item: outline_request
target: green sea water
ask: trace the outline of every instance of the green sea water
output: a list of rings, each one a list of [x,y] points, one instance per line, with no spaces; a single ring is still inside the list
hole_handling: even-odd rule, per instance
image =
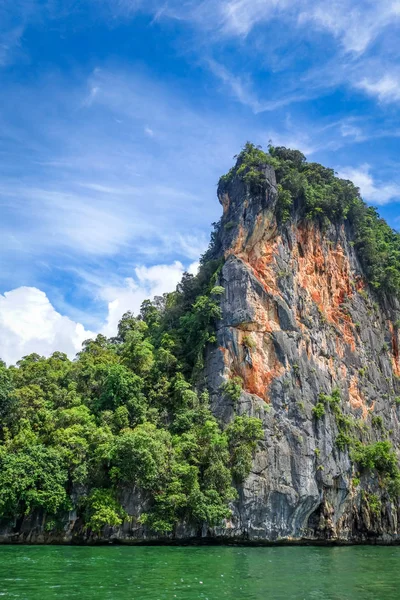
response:
[[[2,546],[0,550],[0,596],[25,600],[74,599],[96,600],[101,599],[130,600],[224,600],[229,599],[264,600],[268,599],[353,600],[400,600],[400,548],[386,547],[274,547],[261,548],[231,547],[134,547]]]

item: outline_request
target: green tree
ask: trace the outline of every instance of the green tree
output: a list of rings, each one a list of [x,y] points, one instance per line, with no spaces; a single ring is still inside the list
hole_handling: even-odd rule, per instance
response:
[[[0,515],[11,518],[30,514],[34,508],[43,508],[47,513],[56,514],[60,509],[68,508],[68,497],[66,491],[66,486],[68,478],[63,459],[57,450],[39,444],[8,452],[3,446],[0,455]]]

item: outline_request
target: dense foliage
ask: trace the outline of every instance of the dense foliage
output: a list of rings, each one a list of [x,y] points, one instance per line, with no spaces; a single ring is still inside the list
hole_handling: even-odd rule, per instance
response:
[[[360,196],[359,190],[349,181],[338,178],[333,170],[316,163],[309,163],[301,152],[281,147],[270,146],[267,153],[252,144],[247,143],[237,158],[236,165],[219,181],[219,194],[223,193],[236,177],[247,183],[251,194],[264,193],[266,184],[264,169],[268,164],[275,168],[278,187],[277,215],[281,223],[289,221],[295,209],[305,219],[319,221],[322,227],[327,227],[331,223],[347,222],[352,230],[355,246],[369,282],[375,289],[385,292],[400,294],[400,234],[392,229],[379,215],[376,209],[365,204]]]
[[[46,358],[33,354],[23,358],[16,367],[0,364],[0,517],[15,520],[39,510],[46,515],[48,529],[56,527],[73,503],[86,527],[97,533],[106,525],[120,525],[127,516],[121,505],[125,489],[137,488],[147,497],[148,510],[140,519],[158,533],[171,531],[179,520],[186,520],[200,527],[205,523],[213,526],[229,515],[229,502],[237,495],[233,483],[242,481],[248,475],[257,442],[262,433],[260,420],[246,417],[237,417],[223,430],[209,410],[207,392],[194,392],[193,381],[199,378],[206,344],[214,342],[215,323],[220,315],[220,298],[224,289],[215,285],[219,263],[204,261],[197,277],[186,274],[175,292],[143,303],[139,318],[127,313],[122,317],[116,338],[108,339],[100,335],[94,340],[88,340],[74,362],[61,352]]]

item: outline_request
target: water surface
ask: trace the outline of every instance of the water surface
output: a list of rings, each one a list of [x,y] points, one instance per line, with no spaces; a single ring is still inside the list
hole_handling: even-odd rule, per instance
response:
[[[126,600],[221,600],[242,598],[248,600],[303,600],[395,600],[400,598],[400,548],[380,547],[282,547],[256,548],[234,547],[136,547],[2,546],[0,550],[0,596],[25,600],[73,599],[98,600],[103,599]]]

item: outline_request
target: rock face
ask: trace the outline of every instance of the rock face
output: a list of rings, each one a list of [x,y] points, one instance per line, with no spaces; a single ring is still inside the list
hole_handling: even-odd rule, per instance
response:
[[[236,177],[219,196],[224,214],[214,247],[215,256],[225,258],[218,283],[225,291],[221,303],[222,316],[217,328],[217,343],[208,349],[202,381],[210,393],[212,410],[222,423],[228,424],[236,413],[262,418],[264,437],[255,456],[250,476],[238,489],[238,500],[232,505],[232,519],[223,527],[199,532],[183,523],[168,540],[161,540],[142,527],[126,523],[120,528],[109,528],[97,537],[88,537],[73,515],[60,533],[45,534],[40,516],[24,523],[15,537],[11,530],[0,531],[0,541],[33,542],[116,542],[129,543],[198,539],[263,543],[280,541],[369,542],[394,543],[400,541],[400,509],[375,469],[362,470],[352,458],[349,444],[337,442],[343,432],[366,445],[388,439],[395,449],[400,447],[400,362],[399,303],[395,298],[377,299],[368,287],[355,251],[350,228],[343,224],[323,230],[319,225],[296,217],[286,225],[278,226],[276,217],[277,187],[273,168],[265,167],[266,189],[262,194],[252,194],[246,184]],[[127,490],[123,503],[129,514],[139,516],[146,507],[146,500],[136,490]],[[223,383],[235,377],[241,377],[243,388],[239,401],[234,402],[223,391]],[[321,404],[321,394],[336,402]],[[315,406],[323,405],[323,414],[317,416]]]
[[[352,243],[352,234],[343,224],[324,231],[316,224],[294,219],[289,225],[278,228],[276,217],[277,190],[273,168],[267,167],[265,174],[268,182],[266,192],[258,197],[250,194],[247,186],[236,177],[219,198],[224,210],[217,247],[226,256],[219,282],[225,289],[217,335],[217,347],[210,350],[207,357],[206,380],[211,394],[213,411],[222,421],[228,422],[235,412],[260,417],[263,422],[265,437],[255,458],[251,474],[240,489],[232,520],[220,535],[262,541],[313,539],[355,542],[366,540],[394,541],[399,539],[399,507],[384,490],[376,473],[359,471],[350,458],[349,449],[337,443],[339,432],[337,417],[329,407],[319,419],[313,410],[321,393],[329,396],[336,387],[340,392],[340,410],[342,421],[357,432],[355,436],[365,444],[388,438],[398,449],[400,441],[399,414],[400,374],[398,317],[399,305],[397,299],[387,299],[379,304],[367,286]],[[243,392],[236,406],[221,393],[221,383],[236,376],[243,380]]]

